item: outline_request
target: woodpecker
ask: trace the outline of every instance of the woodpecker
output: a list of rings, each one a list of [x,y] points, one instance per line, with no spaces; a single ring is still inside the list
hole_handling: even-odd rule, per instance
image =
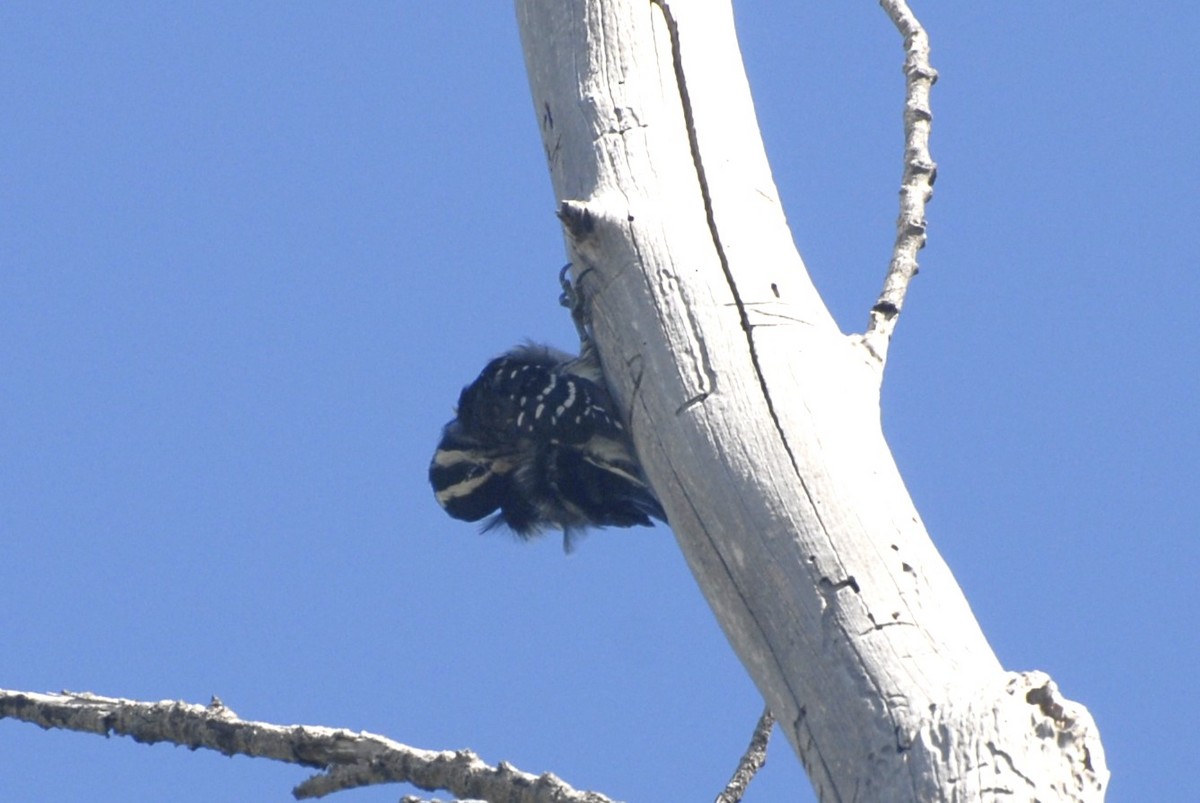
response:
[[[489,516],[484,531],[507,527],[524,540],[550,529],[562,530],[567,551],[587,527],[651,526],[652,520],[667,521],[663,508],[646,481],[629,436],[607,390],[600,363],[580,315],[579,302],[563,270],[564,303],[571,308],[581,335],[582,349],[579,357],[540,344],[521,345],[490,361],[459,397],[455,418],[445,426],[428,471],[437,502],[455,519],[475,522]]]

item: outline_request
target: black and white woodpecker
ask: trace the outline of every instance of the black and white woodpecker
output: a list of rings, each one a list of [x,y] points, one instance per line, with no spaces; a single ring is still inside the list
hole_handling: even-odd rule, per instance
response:
[[[459,397],[456,415],[444,428],[428,472],[438,502],[453,518],[474,522],[495,513],[484,526],[485,530],[506,526],[525,540],[551,528],[563,531],[566,550],[587,527],[651,525],[651,519],[666,520],[665,513],[645,479],[631,441],[608,392],[600,363],[584,320],[583,303],[566,276],[569,265],[560,273],[564,305],[570,307],[582,342],[579,357],[536,344],[521,345],[492,360]]]

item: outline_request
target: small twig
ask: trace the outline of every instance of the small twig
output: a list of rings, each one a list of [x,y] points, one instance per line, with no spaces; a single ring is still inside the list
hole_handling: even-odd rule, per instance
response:
[[[374,734],[318,726],[282,725],[240,719],[216,698],[208,707],[176,701],[145,702],[80,693],[41,694],[0,689],[0,717],[30,722],[47,729],[55,728],[108,735],[124,735],[144,743],[169,742],[194,749],[205,748],[232,755],[268,758],[323,770],[293,790],[296,799],[318,797],[339,790],[385,783],[406,783],[426,791],[444,790],[459,798],[527,803],[614,803],[599,793],[575,790],[552,774],[530,775],[502,761],[496,768],[483,763],[472,751],[433,751],[414,748]]]
[[[775,720],[769,708],[765,708],[755,728],[749,745],[738,766],[726,787],[716,798],[714,803],[740,803],[750,782],[758,771],[765,765],[767,748],[772,728]]]
[[[904,38],[905,55],[906,99],[903,118],[905,135],[904,168],[900,192],[900,209],[893,253],[882,291],[871,311],[868,327],[862,339],[881,367],[886,361],[887,351],[910,281],[918,272],[917,252],[924,247],[926,236],[925,206],[931,197],[937,168],[929,149],[932,114],[930,104],[930,91],[938,76],[930,63],[928,35],[904,0],[880,0],[881,5]]]

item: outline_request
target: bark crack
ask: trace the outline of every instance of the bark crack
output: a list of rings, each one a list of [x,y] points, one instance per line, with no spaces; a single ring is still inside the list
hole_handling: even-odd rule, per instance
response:
[[[740,296],[716,223],[712,200],[698,138],[693,108],[688,88],[682,59],[679,26],[667,0],[652,0],[652,5],[658,6],[662,13],[667,27],[671,44],[671,56],[693,163],[704,205],[707,223],[715,251],[721,265],[744,331],[749,355],[770,417],[795,473],[824,532],[828,530],[801,472],[797,458],[785,434],[762,369],[752,334],[753,327],[746,304]]]
[[[1001,759],[1005,762],[1012,773],[1023,781],[1031,788],[1036,788],[1037,784],[1033,780],[1018,769],[1010,754],[999,748],[993,741],[988,741],[986,745],[989,751],[993,756]]]

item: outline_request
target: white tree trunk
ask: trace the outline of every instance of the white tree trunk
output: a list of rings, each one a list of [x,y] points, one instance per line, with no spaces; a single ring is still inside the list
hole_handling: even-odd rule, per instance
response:
[[[886,346],[841,334],[819,297],[796,252],[765,157],[733,27],[731,7],[725,0],[634,2],[627,0],[516,0],[536,112],[581,288],[590,301],[595,335],[610,383],[626,413],[647,474],[663,502],[681,549],[730,642],[752,676],[823,800],[892,801],[973,800],[1006,794],[1019,799],[1100,800],[1107,778],[1099,737],[1085,708],[1061,698],[1046,675],[1004,673],[959,588],[930,541],[891,457],[880,427],[879,389]]]

